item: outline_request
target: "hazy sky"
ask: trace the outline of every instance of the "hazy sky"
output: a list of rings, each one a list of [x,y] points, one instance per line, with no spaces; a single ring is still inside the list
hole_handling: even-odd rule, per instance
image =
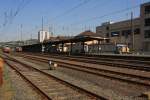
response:
[[[32,35],[33,38],[37,38],[37,34],[39,30],[41,30],[42,17],[43,17],[44,27],[45,30],[49,30],[55,33],[53,34],[55,35],[76,35],[85,30],[92,29],[90,30],[95,31],[96,26],[101,25],[101,23],[108,21],[112,21],[114,22],[122,20],[129,19],[131,10],[134,12],[134,17],[138,17],[140,13],[140,7],[139,5],[145,2],[150,2],[150,0],[0,0],[0,41],[20,40],[21,36],[21,25],[22,27],[22,36],[24,40],[26,39],[30,39]],[[133,9],[126,9],[128,8],[132,8],[133,6]]]

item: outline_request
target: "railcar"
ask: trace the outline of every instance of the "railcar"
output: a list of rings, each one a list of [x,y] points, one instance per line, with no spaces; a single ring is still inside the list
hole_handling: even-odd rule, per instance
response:
[[[11,52],[11,48],[9,47],[3,47],[3,49],[2,49],[4,53],[10,53]]]
[[[15,48],[16,52],[22,52],[22,48],[21,47],[17,47]]]

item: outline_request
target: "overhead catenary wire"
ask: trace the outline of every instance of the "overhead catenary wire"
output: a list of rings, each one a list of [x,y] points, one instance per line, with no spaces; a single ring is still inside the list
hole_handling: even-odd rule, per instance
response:
[[[94,20],[101,19],[105,17],[107,17],[111,15],[119,14],[120,13],[124,13],[126,11],[139,7],[141,5],[136,5],[132,7],[130,7],[123,9],[117,11],[111,12],[110,13],[99,16],[87,19],[78,21],[79,22],[72,23],[71,26],[76,25],[83,24],[85,22],[93,21]]]
[[[5,27],[8,23],[9,25],[11,21],[12,23],[12,21],[15,15],[16,17],[17,14],[19,9],[13,12],[12,8],[11,11],[5,11],[4,14],[4,20],[3,27]],[[22,5],[23,2],[24,4],[24,0],[22,0],[19,4],[19,6],[16,8],[20,8],[20,5]],[[17,13],[16,14],[16,12],[17,12]]]
[[[140,6],[138,5],[137,5],[133,7],[127,8],[120,10],[108,13],[101,16],[99,16],[91,18],[85,20],[81,20],[78,22],[76,22],[70,25],[76,25],[83,24],[85,22],[93,21],[94,20],[101,19],[105,17],[107,17],[111,15],[122,13],[124,13],[124,12],[133,8],[136,8]],[[58,17],[60,16],[55,16],[57,17],[53,17],[57,19],[62,17],[63,16]],[[68,14],[75,10],[74,8],[72,11],[67,10],[70,11],[66,14]],[[79,8],[78,6],[76,9]],[[89,1],[91,0],[87,0]],[[68,26],[70,26],[69,24]],[[80,7],[81,7],[81,6],[80,5]],[[65,13],[65,12],[64,11],[64,13]],[[63,13],[62,12],[62,14],[63,14]],[[60,15],[61,15],[61,14],[60,13]],[[55,20],[55,19],[54,18],[54,20]],[[31,31],[30,30],[30,32],[31,32]]]
[[[13,20],[14,20],[16,16],[17,18],[17,16],[29,3],[33,0],[22,0],[19,2],[19,6],[18,4],[17,9],[13,10],[15,9],[11,9],[4,12],[4,24],[3,22],[1,26],[0,24],[1,28],[0,26],[1,30],[1,34],[4,35],[3,36],[3,38],[5,34],[3,34],[2,33],[5,33],[3,32],[7,29],[8,30],[11,26],[9,25],[13,24]]]
[[[58,15],[51,19],[49,20],[53,21],[57,19],[63,17],[61,16],[66,15],[70,13],[74,10],[84,5],[89,2],[91,1],[89,0],[84,0],[84,1],[73,7],[69,9]],[[40,27],[40,26],[39,25],[39,27]],[[36,27],[36,29],[37,29],[37,28]],[[32,28],[32,30],[33,30],[33,29]]]
[[[84,1],[80,3],[69,9],[65,11],[51,19],[49,20],[52,21],[53,21],[65,16],[66,15],[81,7],[86,4],[90,2],[92,0],[84,0]],[[99,5],[97,5],[92,8],[95,8],[97,6]],[[49,22],[48,20],[47,22]],[[32,30],[34,30],[33,28]],[[102,5],[103,5],[103,4],[102,3]],[[39,27],[40,29],[40,26]]]
[[[132,7],[127,7],[127,8],[116,11],[111,12],[103,15],[101,16],[91,18],[83,20],[81,20],[77,22],[70,24],[69,26],[79,25],[84,23],[85,22],[93,21],[96,20],[101,19],[105,17],[109,17],[108,16],[117,14],[124,13],[124,12],[129,10],[134,9],[140,6],[140,4],[139,4],[137,5],[136,5]]]
[[[77,22],[73,23],[70,25],[69,26],[79,25],[84,23],[85,22],[93,21],[99,19],[103,19],[101,18],[107,17],[111,15],[119,14],[120,13],[124,13],[126,11],[139,7],[141,5],[138,5],[140,4],[136,5],[132,7],[128,7],[124,9],[119,10],[105,14],[101,16],[90,18],[85,20],[81,20]]]
[[[4,19],[5,19],[3,24],[3,28],[4,27],[9,24],[13,24],[12,23],[15,18],[21,11],[21,10],[25,8],[25,6],[26,6],[33,0],[22,0],[17,7],[17,9],[15,10],[12,9],[9,11],[4,12]]]
[[[58,15],[51,19],[51,20],[55,20],[64,16],[70,13],[76,9],[86,4],[92,0],[84,0],[84,1],[80,3],[69,9]]]

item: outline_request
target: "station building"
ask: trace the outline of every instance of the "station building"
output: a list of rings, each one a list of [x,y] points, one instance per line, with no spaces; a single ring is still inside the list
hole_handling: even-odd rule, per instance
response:
[[[140,17],[129,20],[122,21],[114,23],[108,22],[104,23],[100,26],[97,26],[96,29],[96,33],[99,34],[104,37],[109,38],[111,43],[118,44],[127,44],[131,51],[132,50],[138,52],[142,51],[146,52],[150,52],[150,2],[144,4],[142,4],[140,8]]]
[[[74,39],[79,40],[81,41],[74,43],[73,42],[72,49],[73,47],[72,52],[75,53],[81,53],[83,48],[84,48],[84,53],[98,53],[103,51],[107,51],[112,52],[115,50],[113,48],[113,50],[108,46],[109,44],[109,39],[107,38],[103,38],[100,34],[96,34],[96,33],[89,30],[82,32],[76,36],[75,35]],[[89,40],[84,41],[82,40],[86,39],[89,38]]]
[[[104,38],[100,36],[101,35],[95,33],[91,31],[85,31],[81,33],[76,36],[72,37],[54,37],[48,40],[43,42],[44,43],[40,43],[31,45],[26,45],[22,46],[23,51],[28,52],[39,52],[56,53],[64,53],[68,54],[68,53],[72,54],[87,53],[99,53],[105,51],[110,52],[114,52],[115,49],[114,46],[111,45],[113,44],[109,44],[109,40],[108,38]],[[113,49],[110,49],[110,45],[112,48]]]
[[[48,52],[58,52],[63,53],[61,52],[66,53],[91,53],[95,52],[98,53],[100,51],[99,48],[100,47],[104,49],[105,48],[101,47],[102,43],[103,45],[108,43],[109,41],[109,39],[108,38],[104,38],[100,36],[100,35],[93,32],[89,30],[88,30],[86,31],[85,31],[81,33],[76,36],[72,37],[68,37],[64,38],[65,37],[61,37],[58,39],[50,40],[50,43],[53,42],[52,45],[48,45],[49,49]]]

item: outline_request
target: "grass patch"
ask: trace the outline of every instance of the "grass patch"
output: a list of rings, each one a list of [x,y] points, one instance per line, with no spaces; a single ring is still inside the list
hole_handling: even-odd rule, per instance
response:
[[[12,100],[13,94],[13,90],[10,77],[9,78],[9,73],[7,67],[7,65],[4,65],[3,72],[3,84],[0,88],[0,100]]]

